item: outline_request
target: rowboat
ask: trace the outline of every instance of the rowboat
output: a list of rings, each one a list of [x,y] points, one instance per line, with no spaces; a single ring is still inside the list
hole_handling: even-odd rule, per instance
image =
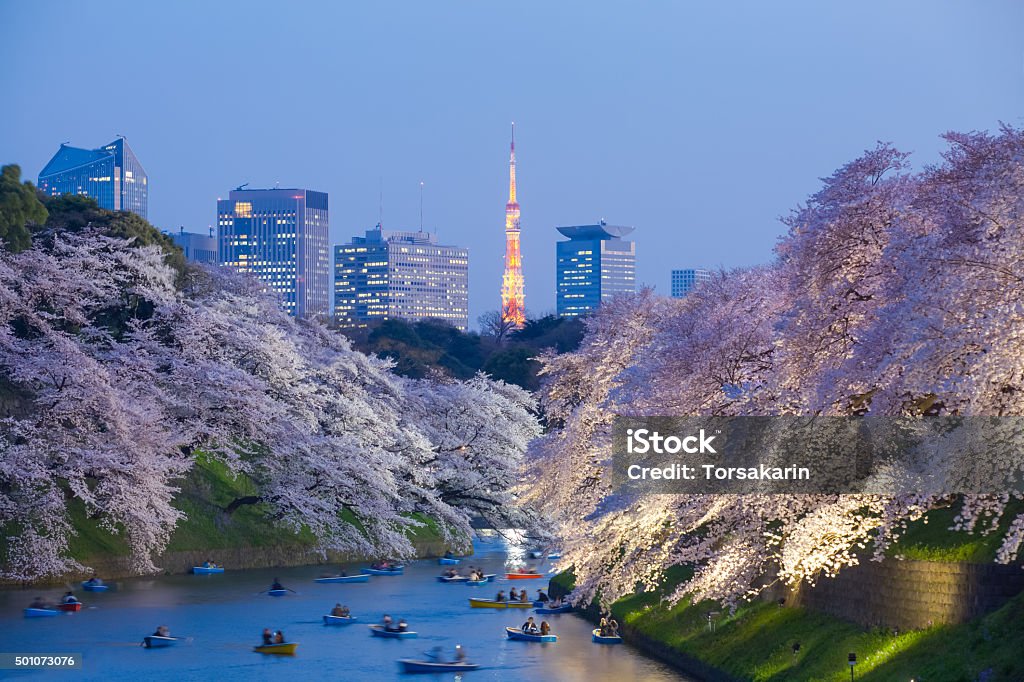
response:
[[[109,586],[105,584],[93,584],[86,581],[82,583],[82,587],[85,591],[94,592],[101,592],[109,590]]]
[[[455,576],[450,577],[446,576],[437,576],[437,580],[444,583],[465,582],[469,580],[466,576]],[[482,581],[486,583],[486,580]]]
[[[557,636],[550,634],[546,635],[534,634],[530,634],[523,632],[520,628],[505,627],[508,639],[515,640],[537,642],[557,642]]]
[[[456,565],[460,563],[460,559],[452,558],[442,557],[437,560],[440,565]]]
[[[386,630],[383,625],[376,624],[374,625],[369,625],[369,627],[373,636],[389,638],[397,638],[401,639],[417,637],[417,632],[413,631],[400,631]]]
[[[532,602],[519,602],[499,601],[488,599],[469,598],[471,608],[491,608],[504,609],[513,608],[526,609],[533,608]]]
[[[381,575],[383,576],[400,575],[404,574],[404,566],[396,566],[389,569],[380,569],[366,568],[362,569],[364,573],[372,575]]]
[[[547,555],[547,559],[552,560],[556,560],[561,558],[561,554],[559,553],[553,553]]]
[[[364,574],[349,576],[341,576],[325,577],[314,579],[315,582],[320,583],[351,583],[366,582],[370,579],[370,574],[366,573]]]
[[[561,606],[553,608],[543,607],[537,607],[535,610],[536,613],[541,614],[555,614],[566,613],[571,612],[572,608],[571,604],[566,604]]]
[[[538,579],[543,577],[543,575],[539,573],[524,573],[517,572],[513,573],[507,573],[506,578],[510,580],[517,579]]]
[[[202,574],[217,574],[224,573],[225,569],[222,567],[217,566],[213,567],[195,566],[192,569],[193,574],[199,575]]]
[[[72,603],[62,603],[56,606],[60,611],[69,612],[75,612],[80,611],[83,606],[81,602],[74,602]]]
[[[592,632],[592,640],[594,643],[607,644],[619,644],[623,642],[621,636],[604,636],[600,635],[600,629],[594,629]]]
[[[296,641],[291,643],[286,643],[262,645],[256,646],[252,649],[256,652],[265,654],[294,655],[298,644]]]
[[[404,673],[422,673],[459,672],[479,669],[479,664],[464,662],[454,662],[448,663],[425,661],[409,659],[400,659],[399,663]]]
[[[489,581],[485,578],[480,580],[466,580],[464,584],[475,586],[485,585]]]
[[[288,590],[284,589],[272,589],[267,591],[267,595],[275,597],[281,597],[287,595]]]
[[[59,611],[48,608],[24,608],[24,618],[49,617],[58,615]]]
[[[493,582],[496,578],[496,574],[485,574],[484,577],[488,582]]]
[[[339,626],[352,624],[357,618],[353,616],[344,616],[324,615],[323,620],[325,625]]]
[[[143,638],[143,646],[146,648],[164,648],[176,645],[182,638],[158,636],[156,635],[152,635]]]

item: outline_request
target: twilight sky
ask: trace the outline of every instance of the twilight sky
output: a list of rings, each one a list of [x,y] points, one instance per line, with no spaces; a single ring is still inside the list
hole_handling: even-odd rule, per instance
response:
[[[442,241],[471,249],[471,318],[499,306],[510,121],[515,120],[527,306],[532,315],[554,310],[554,226],[598,221],[636,226],[639,280],[666,294],[672,267],[731,267],[767,261],[782,227],[777,220],[817,188],[819,179],[881,139],[913,152],[916,165],[936,160],[943,130],[993,129],[1002,121],[1024,127],[1024,4],[1016,0],[805,2],[486,2],[19,2],[0,0],[0,39],[9,63],[0,76],[0,163],[18,163],[32,182],[62,141],[92,149],[125,134],[150,177],[150,220],[160,228],[202,231],[215,222],[216,200],[246,181],[253,187],[302,186],[330,193],[331,243],[344,241],[378,222],[379,186],[383,183],[385,228],[414,230],[419,224],[419,182],[425,182],[425,228],[438,231]]]

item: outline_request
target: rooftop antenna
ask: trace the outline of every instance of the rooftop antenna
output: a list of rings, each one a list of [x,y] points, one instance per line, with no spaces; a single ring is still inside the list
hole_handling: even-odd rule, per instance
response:
[[[379,178],[379,208],[378,223],[378,227],[382,229],[383,219],[383,181],[381,175]]]
[[[246,182],[242,184],[235,188],[236,191],[240,191],[242,190],[250,184]]]
[[[423,232],[423,193],[424,183],[422,180],[420,183],[420,232]]]

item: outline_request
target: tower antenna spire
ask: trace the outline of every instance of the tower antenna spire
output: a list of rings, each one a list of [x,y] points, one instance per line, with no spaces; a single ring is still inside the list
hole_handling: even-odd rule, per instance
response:
[[[520,243],[520,211],[517,199],[516,172],[516,162],[514,142],[514,123],[513,121],[509,163],[509,198],[506,208],[505,232],[506,236],[505,266],[501,292],[501,320],[513,329],[520,329],[526,321],[525,312],[524,282]]]
[[[382,175],[379,178],[379,206],[378,227],[383,230],[383,184]]]
[[[420,180],[420,232],[423,232],[423,196],[424,182]]]

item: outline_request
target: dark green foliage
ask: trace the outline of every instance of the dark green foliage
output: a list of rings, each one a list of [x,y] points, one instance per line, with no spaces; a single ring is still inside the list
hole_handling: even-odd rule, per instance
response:
[[[0,244],[15,253],[31,247],[31,226],[44,224],[47,219],[47,211],[39,200],[36,190],[30,182],[21,182],[20,167],[16,165],[4,165],[0,171]]]
[[[527,322],[523,329],[508,335],[503,341],[471,332],[461,332],[443,320],[429,319],[416,322],[401,320],[387,320],[376,325],[368,332],[347,332],[358,350],[391,359],[396,363],[395,371],[403,376],[422,378],[437,372],[458,379],[468,379],[481,370],[496,378],[535,391],[539,385],[537,373],[541,365],[534,359],[543,349],[551,348],[563,353],[577,348],[583,333],[582,321],[549,316]]]
[[[510,383],[516,384],[532,391],[540,387],[537,375],[541,364],[533,358],[537,355],[537,351],[524,346],[517,346],[498,351],[489,357],[483,368],[486,373],[495,378]]]
[[[185,257],[180,248],[175,245],[171,237],[160,232],[147,221],[134,213],[123,211],[115,212],[100,208],[93,198],[67,194],[59,197],[48,197],[41,195],[42,200],[49,217],[45,221],[44,229],[54,231],[77,232],[89,226],[101,230],[105,235],[134,241],[135,246],[157,245],[165,252],[167,264],[177,272],[180,280],[185,270]]]

